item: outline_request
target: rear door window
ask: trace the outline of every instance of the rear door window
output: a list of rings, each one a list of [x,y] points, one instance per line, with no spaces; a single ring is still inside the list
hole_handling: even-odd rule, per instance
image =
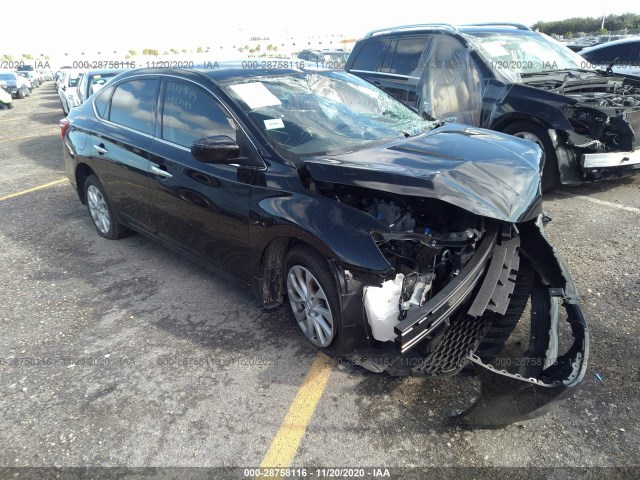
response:
[[[419,60],[426,44],[427,36],[412,36],[410,37],[403,37],[398,39],[393,58],[391,62],[390,73],[406,76],[414,75],[418,67]]]
[[[117,124],[122,125],[141,132],[152,135],[155,133],[155,109],[158,89],[160,82],[158,79],[141,79],[128,81],[118,84],[112,97],[109,115],[109,120]]]

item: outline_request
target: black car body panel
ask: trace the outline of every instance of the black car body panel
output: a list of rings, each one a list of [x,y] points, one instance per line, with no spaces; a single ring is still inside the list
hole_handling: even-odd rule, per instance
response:
[[[574,71],[554,70],[551,61],[547,71],[514,78],[503,64],[518,65],[528,63],[516,57],[508,61],[496,60],[481,52],[482,41],[507,35],[527,39],[541,35],[521,25],[506,24],[458,26],[427,24],[376,30],[357,42],[344,69],[358,75],[389,93],[402,102],[429,117],[501,131],[509,131],[509,126],[522,120],[546,130],[557,156],[557,173],[562,184],[572,184],[619,175],[640,167],[640,143],[636,140],[640,127],[640,79],[589,69],[589,62],[583,59],[584,67]],[[412,57],[412,71],[395,72],[393,50],[399,50],[400,42],[408,43],[412,39],[421,39],[422,48],[402,57]],[[440,57],[436,39],[448,38],[458,46],[455,52]],[[438,113],[434,96],[453,105]]]
[[[207,71],[149,69],[124,72],[70,113],[63,128],[65,171],[85,204],[85,180],[94,174],[100,181],[119,223],[148,236],[251,289],[267,309],[281,305],[287,295],[285,261],[288,251],[305,244],[323,256],[334,280],[341,315],[340,334],[323,351],[348,359],[369,369],[401,375],[453,376],[471,362],[489,368],[483,339],[492,328],[523,305],[515,305],[512,296],[522,294],[526,267],[535,272],[538,315],[547,334],[531,344],[527,355],[541,357],[550,366],[516,380],[563,392],[581,382],[588,355],[588,335],[570,275],[543,235],[540,189],[540,150],[534,144],[499,133],[458,125],[430,126],[426,133],[379,142],[346,151],[293,157],[284,154],[243,110],[243,106],[226,93],[229,83],[302,75],[300,71],[223,69]],[[238,144],[239,157],[224,163],[201,161],[192,150],[169,136],[173,107],[196,108],[196,102],[210,101],[230,121],[219,128],[234,127],[227,144]],[[400,278],[400,273],[416,281],[404,283],[392,336],[382,340],[364,305],[374,290]],[[553,344],[558,329],[557,308],[543,309],[560,302],[569,306],[577,346],[562,357]],[[504,424],[542,412],[549,402],[563,397],[555,394],[542,402],[522,401],[521,415],[504,416]],[[135,118],[121,119],[124,108],[119,92],[131,87],[138,93]],[[476,414],[492,405],[490,383]],[[339,74],[347,82],[363,82],[346,73]],[[472,410],[465,417],[470,424],[477,423]],[[508,372],[495,372],[502,377],[513,379]],[[501,424],[498,412],[491,425]],[[384,95],[368,85],[374,95]],[[177,101],[180,94],[190,102]]]
[[[437,198],[482,216],[512,222],[527,220],[538,214],[536,201],[539,191],[539,149],[529,142],[493,134],[487,131],[458,125],[446,125],[416,138],[399,142],[395,145],[376,148],[338,156],[306,159],[305,163],[312,177],[321,181],[331,181],[408,195]],[[514,154],[519,157],[514,161]]]

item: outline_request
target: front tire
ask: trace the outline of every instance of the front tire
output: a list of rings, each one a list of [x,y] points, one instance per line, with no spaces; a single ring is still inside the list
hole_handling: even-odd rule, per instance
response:
[[[286,287],[291,308],[297,323],[305,337],[314,345],[321,350],[326,349],[336,342],[340,335],[342,326],[340,304],[334,278],[329,269],[326,260],[317,251],[306,245],[300,245],[293,248],[287,256],[285,261]]]
[[[543,166],[541,184],[541,189],[542,193],[548,193],[560,185],[558,162],[555,148],[547,130],[540,126],[534,123],[525,121],[516,121],[505,128],[502,132],[534,142],[541,148],[543,154],[542,156]]]
[[[96,175],[89,175],[86,180],[84,187],[85,197],[88,211],[98,234],[102,237],[115,240],[123,238],[129,235],[130,231],[118,222],[114,211],[105,192],[104,188]]]
[[[26,96],[23,88],[20,88],[18,91],[18,98],[20,99],[24,99]]]

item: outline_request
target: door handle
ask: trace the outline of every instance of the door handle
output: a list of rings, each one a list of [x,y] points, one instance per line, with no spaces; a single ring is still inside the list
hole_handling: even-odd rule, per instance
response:
[[[153,164],[150,168],[151,172],[161,177],[166,178],[171,178],[174,176],[167,171]]]
[[[374,81],[373,84],[374,85],[378,87],[380,87],[382,85],[381,82],[377,81]]]
[[[101,145],[94,145],[93,148],[100,154],[107,154],[108,152],[108,151],[104,146],[104,144],[99,144]]]

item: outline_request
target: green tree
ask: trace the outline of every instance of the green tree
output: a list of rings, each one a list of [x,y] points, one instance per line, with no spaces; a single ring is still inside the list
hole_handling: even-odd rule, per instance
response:
[[[548,34],[566,35],[569,32],[580,32],[595,33],[600,32],[602,23],[602,17],[574,17],[558,21],[544,22],[540,21],[532,25],[533,29]],[[604,24],[607,31],[632,30],[640,28],[640,15],[633,13],[625,13],[620,15],[610,15],[606,16]]]
[[[133,56],[136,56],[137,54],[136,50],[129,50],[128,53],[129,57],[126,58],[129,58]]]

